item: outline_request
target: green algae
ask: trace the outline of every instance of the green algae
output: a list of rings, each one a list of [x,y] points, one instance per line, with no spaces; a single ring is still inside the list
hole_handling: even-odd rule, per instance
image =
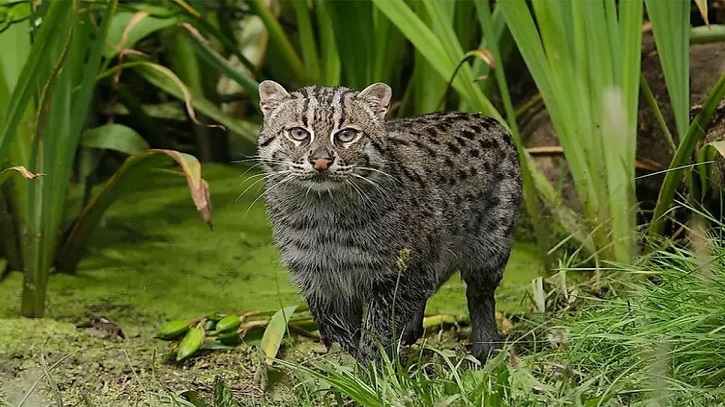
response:
[[[245,184],[240,167],[206,166],[203,175],[209,181],[214,208],[214,228],[210,231],[196,214],[182,179],[174,177],[161,177],[129,194],[110,208],[101,227],[94,234],[89,252],[74,275],[55,274],[50,277],[47,310],[49,318],[72,319],[87,313],[106,313],[108,317],[131,322],[139,318],[159,321],[165,318],[191,318],[212,310],[236,312],[258,309],[273,309],[299,301],[298,293],[288,282],[288,275],[278,264],[263,204],[259,201],[252,205],[259,192],[253,189],[237,200]],[[22,275],[12,272],[0,285],[0,316],[17,316]]]
[[[166,320],[195,318],[211,312],[242,313],[252,310],[269,311],[304,302],[286,270],[279,265],[263,203],[258,199],[262,185],[254,186],[241,196],[242,191],[256,180],[253,175],[243,175],[246,167],[210,165],[204,167],[204,177],[209,182],[212,196],[214,229],[210,231],[195,212],[182,178],[167,175],[154,177],[111,207],[92,239],[88,252],[74,275],[54,274],[50,278],[46,316],[50,319],[34,320],[18,318],[22,275],[14,271],[0,283],[0,400],[11,403],[31,387],[32,383],[43,374],[42,363],[50,364],[68,356],[51,374],[66,401],[77,403],[87,400],[93,405],[166,405],[171,393],[189,389],[211,395],[215,376],[220,375],[228,381],[239,398],[275,405],[294,405],[292,386],[289,377],[263,391],[255,379],[259,368],[252,346],[240,346],[228,351],[206,352],[182,364],[173,363],[166,343],[152,338],[155,332]],[[522,314],[525,310],[521,303],[540,267],[534,244],[517,241],[497,294],[499,311]],[[427,313],[466,316],[465,285],[457,274],[429,301]],[[118,323],[126,334],[126,340],[119,341],[95,338],[73,324],[87,320],[92,315],[102,315]],[[285,357],[304,361],[321,357],[312,353],[310,340],[293,338],[294,345],[284,348]],[[57,391],[42,380],[32,405],[47,405]]]
[[[48,317],[64,320],[75,320],[87,314],[101,314],[132,326],[141,322],[156,325],[165,319],[192,318],[213,311],[242,313],[251,310],[272,310],[302,301],[296,288],[291,284],[288,272],[279,265],[263,203],[258,199],[261,186],[252,188],[239,198],[240,193],[253,182],[249,175],[241,176],[246,168],[229,166],[207,165],[204,169],[204,178],[209,182],[212,196],[214,229],[210,231],[196,214],[181,178],[168,176],[156,177],[137,190],[127,195],[110,208],[101,227],[94,234],[89,252],[74,275],[55,274],[50,277],[47,310]],[[534,253],[536,249],[531,243],[516,243],[499,292],[499,309],[515,314],[523,311],[520,301],[540,267]],[[459,277],[453,277],[429,303],[428,313],[466,314],[465,289]],[[18,316],[22,275],[12,272],[0,285],[0,317]]]

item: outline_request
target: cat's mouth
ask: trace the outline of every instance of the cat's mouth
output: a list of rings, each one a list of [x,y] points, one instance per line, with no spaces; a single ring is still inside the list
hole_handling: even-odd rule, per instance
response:
[[[315,190],[328,190],[336,188],[344,184],[344,177],[340,176],[340,175],[327,172],[316,172],[314,173],[308,173],[297,177],[297,181],[301,186]]]

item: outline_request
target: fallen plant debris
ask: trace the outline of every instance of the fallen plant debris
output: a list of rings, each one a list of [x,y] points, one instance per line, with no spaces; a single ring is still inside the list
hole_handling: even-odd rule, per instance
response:
[[[264,329],[259,345],[266,357],[264,362],[271,367],[286,335],[295,334],[316,341],[320,341],[320,335],[312,318],[302,312],[307,311],[306,307],[292,305],[278,310],[268,318],[271,312],[252,311],[241,314],[228,314],[213,312],[201,317],[190,320],[170,320],[158,329],[155,338],[170,342],[169,347],[178,363],[195,355],[201,350],[224,350],[242,344],[248,333],[255,329]],[[459,328],[469,324],[465,315],[437,314],[426,316],[423,321],[423,326],[428,332],[443,330],[449,327]],[[498,311],[495,317],[503,334],[509,333],[513,327],[512,321]]]
[[[252,317],[264,316],[265,312],[253,311],[239,315],[214,312],[202,317],[188,321],[184,320],[173,320],[166,323],[158,330],[156,338],[167,341],[171,341],[170,348],[176,356],[176,361],[182,361],[194,355],[201,349],[211,350],[226,349],[241,344],[247,333],[251,330],[257,328],[265,328],[260,345],[270,361],[277,355],[283,339],[290,323],[290,318],[298,307],[294,305],[276,312],[270,319],[248,319]],[[320,338],[304,328],[311,322],[310,318],[298,319],[293,329],[297,331],[305,331],[305,336]]]

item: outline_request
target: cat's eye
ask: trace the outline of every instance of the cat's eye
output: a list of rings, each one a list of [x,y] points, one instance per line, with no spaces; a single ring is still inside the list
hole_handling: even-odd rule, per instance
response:
[[[300,127],[295,127],[288,130],[288,134],[290,138],[294,141],[302,142],[308,140],[310,136],[310,133],[306,130]]]
[[[356,130],[350,128],[346,128],[336,132],[334,136],[336,142],[343,143],[349,143],[353,141],[357,138],[358,134]]]

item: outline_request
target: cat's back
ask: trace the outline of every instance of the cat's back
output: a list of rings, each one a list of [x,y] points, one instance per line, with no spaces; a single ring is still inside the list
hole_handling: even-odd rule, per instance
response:
[[[472,199],[474,194],[493,189],[503,189],[502,193],[513,193],[520,188],[520,173],[517,151],[510,135],[495,119],[474,113],[442,112],[391,121],[387,123],[388,143],[399,166],[400,175],[428,190],[433,188],[445,193],[454,193],[455,200]],[[510,187],[502,186],[500,182],[509,183]]]

